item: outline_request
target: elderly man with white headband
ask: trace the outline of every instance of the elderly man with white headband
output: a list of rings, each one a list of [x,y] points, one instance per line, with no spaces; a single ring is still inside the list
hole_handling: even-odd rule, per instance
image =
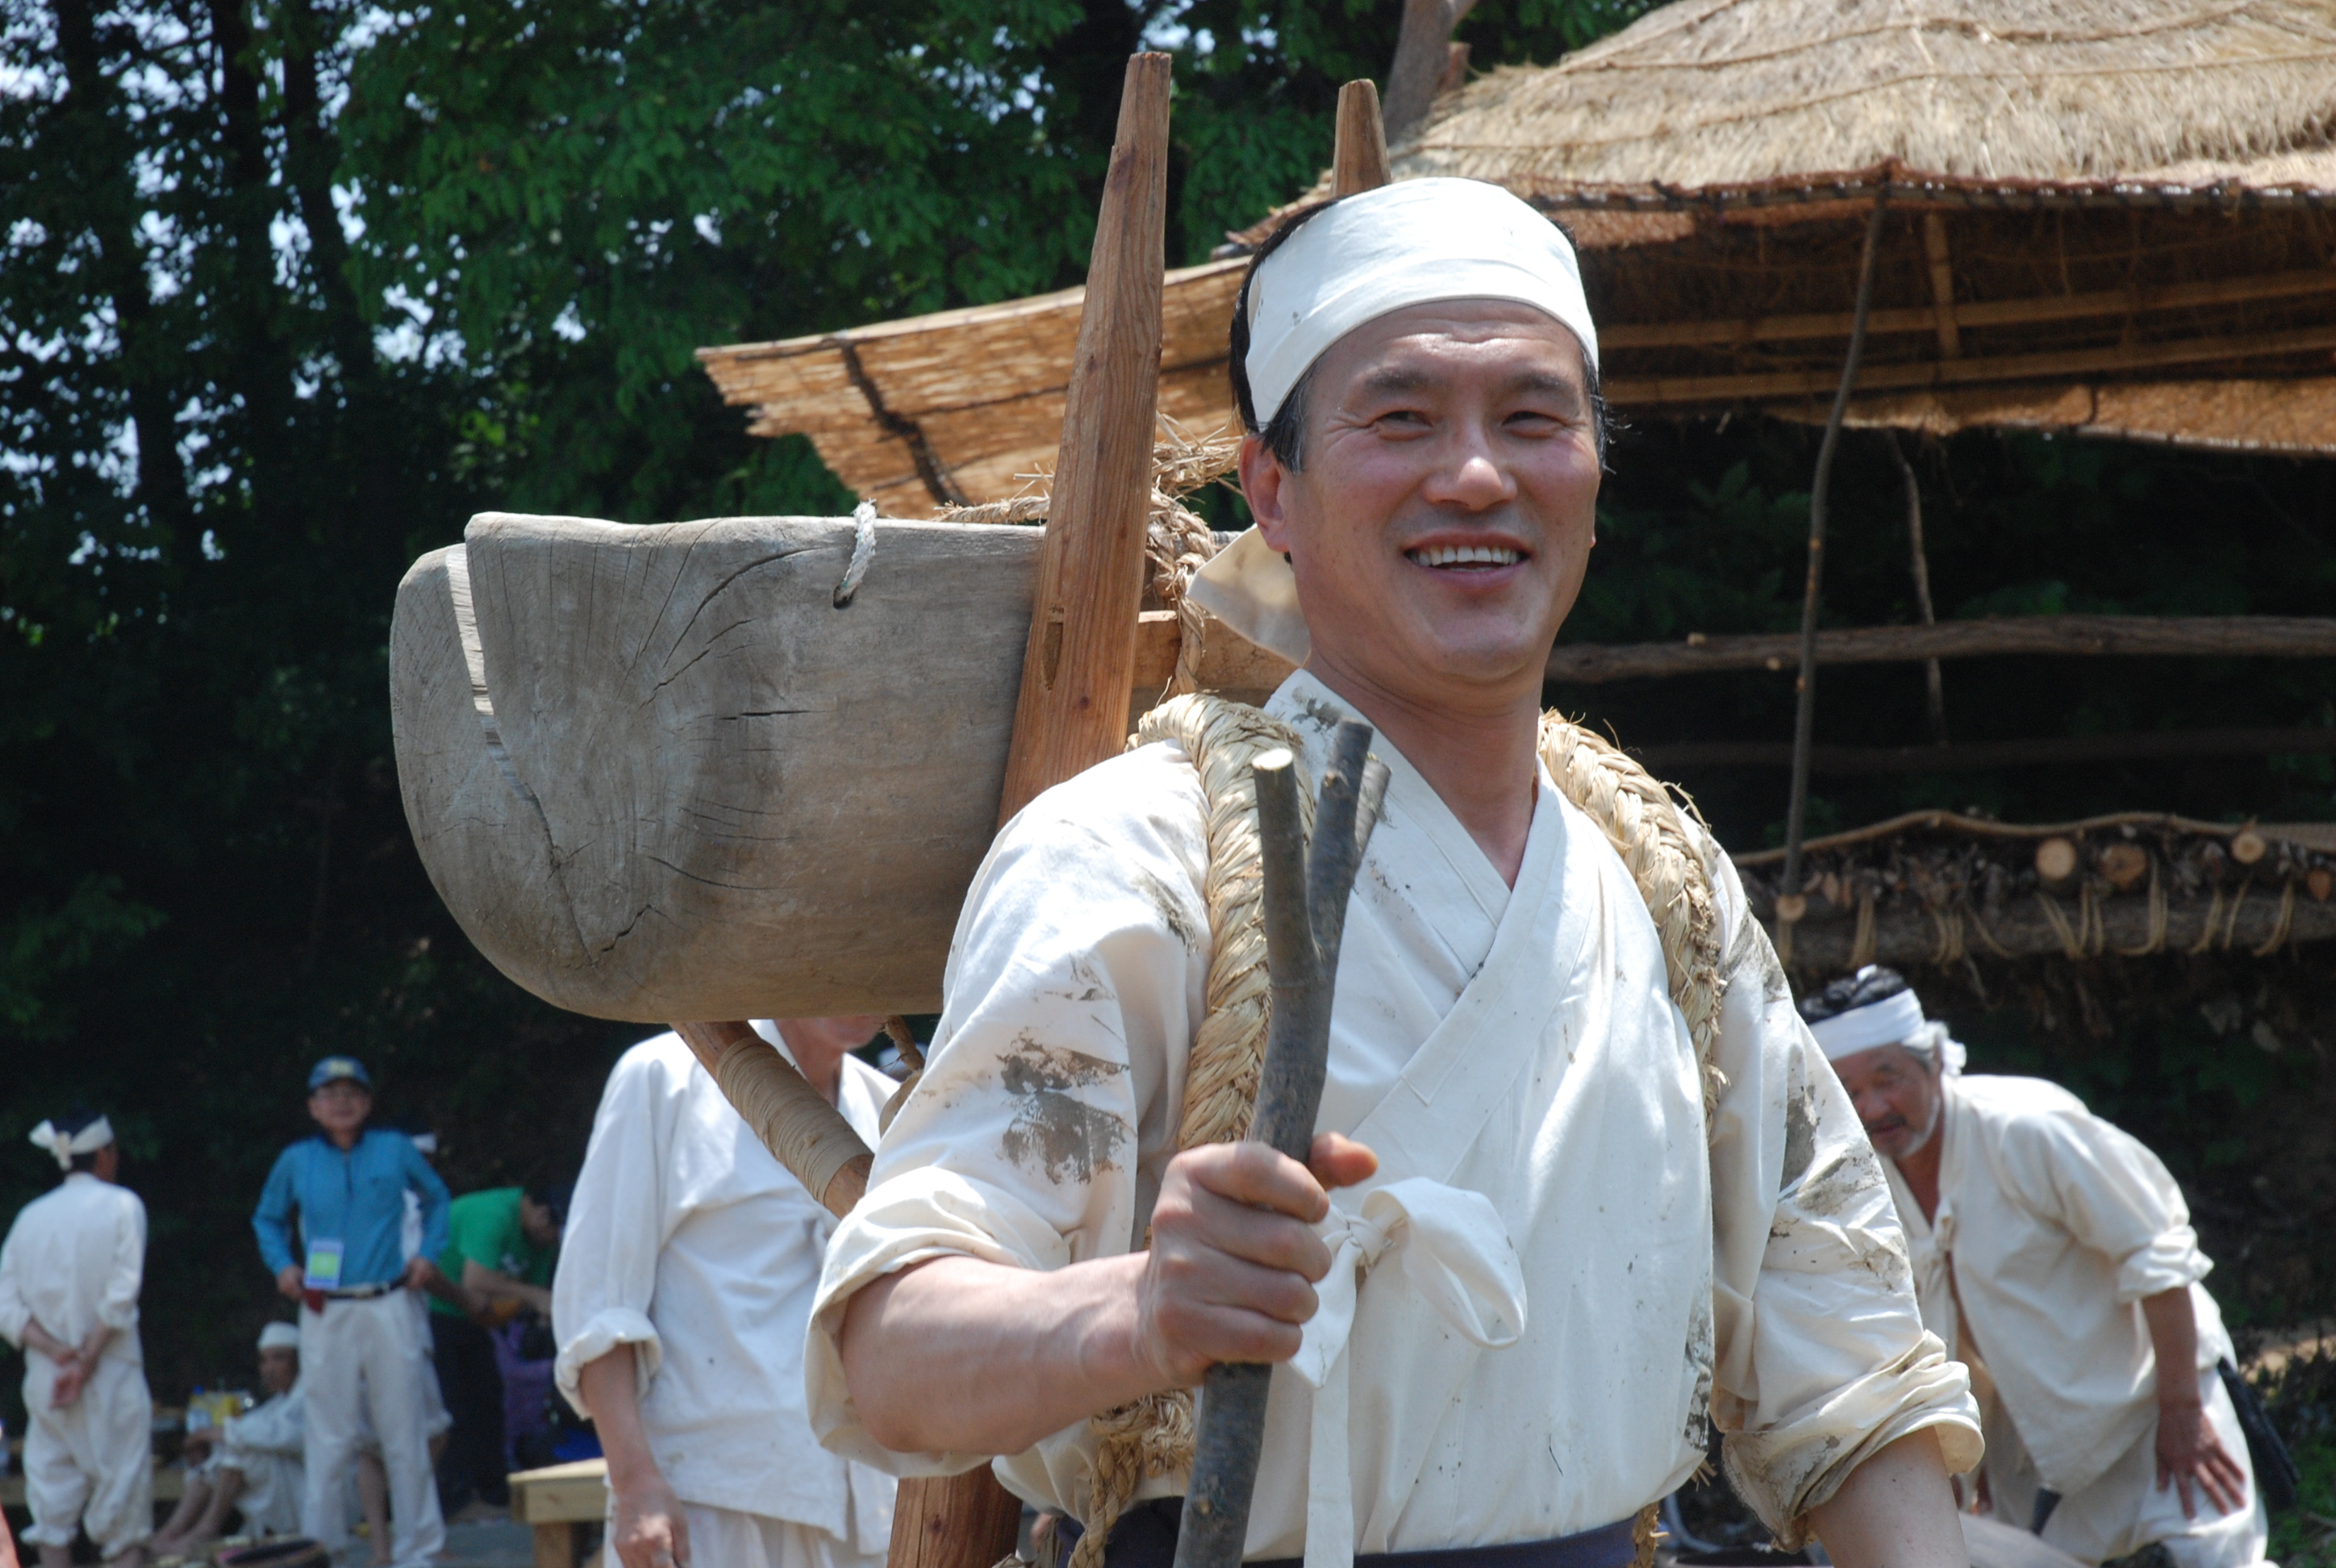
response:
[[[2214,1300],[2198,1283],[2213,1265],[2200,1251],[2179,1187],[2156,1155],[2055,1084],[2029,1077],[1962,1075],[1964,1051],[1894,971],[1870,966],[1812,996],[1801,1008],[1882,1156],[1910,1243],[1923,1320],[1970,1365],[1986,1420],[1985,1489],[1995,1515],[2088,1563],[2127,1557],[2155,1546],[2177,1568],[2240,1568],[2263,1560],[2268,1522],[2224,1372],[2234,1353]]]
[[[1712,1062],[1723,1080],[1714,1115],[1646,905],[1601,829],[1560,794],[1536,755],[1543,666],[1587,566],[1601,465],[1595,334],[1566,237],[1523,202],[1487,184],[1423,179],[1324,206],[1254,261],[1233,327],[1235,385],[1248,428],[1240,472],[1258,527],[1212,562],[1195,592],[1241,633],[1302,663],[1265,709],[1296,732],[1315,778],[1338,720],[1366,719],[1392,776],[1346,922],[1319,1135],[1307,1165],[1253,1144],[1176,1144],[1212,960],[1204,790],[1177,744],[1147,745],[1043,794],[1003,830],[974,882],[955,936],[935,1050],[879,1148],[870,1192],[831,1243],[806,1361],[813,1417],[832,1447],[918,1475],[991,1464],[1010,1490],[1067,1519],[1079,1568],[1167,1563],[1183,1477],[1149,1464],[1124,1514],[1095,1466],[1133,1403],[1196,1384],[1213,1361],[1278,1362],[1246,1548],[1251,1560],[1619,1568],[1638,1557],[1633,1519],[1698,1469],[1716,1421],[1734,1482],[1787,1544],[1818,1534],[1841,1564],[1919,1568],[1964,1562],[1946,1474],[1977,1459],[1977,1416],[1961,1373],[1922,1327],[1882,1172],[1805,1029],[1726,857],[1707,844],[1728,982]]]
[[[58,1162],[61,1185],[21,1210],[0,1249],[0,1336],[26,1353],[23,1396],[29,1420],[23,1456],[27,1502],[34,1522],[23,1539],[36,1547],[42,1568],[65,1568],[78,1528],[84,1528],[107,1563],[136,1568],[153,1533],[151,1467],[151,1406],[137,1326],[148,1226],[141,1198],[118,1184],[119,1147],[108,1118],[80,1107],[34,1127],[30,1140]]]

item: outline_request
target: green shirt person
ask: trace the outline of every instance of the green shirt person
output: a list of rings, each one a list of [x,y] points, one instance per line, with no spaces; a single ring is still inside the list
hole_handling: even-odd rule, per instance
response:
[[[550,1308],[549,1283],[564,1219],[565,1192],[558,1189],[532,1191],[515,1186],[482,1190],[453,1200],[448,1213],[449,1242],[439,1261],[441,1271],[467,1295],[473,1310],[505,1321],[521,1308],[531,1308],[548,1317]],[[431,1310],[449,1317],[465,1316],[461,1308],[433,1297]]]

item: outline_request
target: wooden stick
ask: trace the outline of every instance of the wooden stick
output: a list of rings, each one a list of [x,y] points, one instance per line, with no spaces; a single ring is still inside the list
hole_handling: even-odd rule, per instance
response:
[[[1003,823],[1042,791],[1120,752],[1126,734],[1136,623],[1142,595],[1161,338],[1171,57],[1152,52],[1133,56],[1126,68],[1117,131],[1095,239],[1024,664],[1011,751],[998,819]]]
[[[1960,354],[1959,334],[1952,350],[1946,346],[1949,333],[1957,329],[2067,321],[2194,308],[2207,306],[2302,297],[2336,291],[2336,270],[2312,269],[2214,279],[2134,291],[2117,290],[1956,304],[1952,299],[1952,272],[1940,276],[1946,252],[1942,248],[1928,252],[1934,291],[1944,285],[1947,297],[1933,306],[1872,310],[1867,331],[1880,336],[1937,332],[1943,359]],[[1807,313],[1758,317],[1602,325],[1598,336],[1604,349],[1667,347],[1847,336],[1854,322],[1847,313]]]
[[[1915,831],[1951,832],[1972,838],[2035,841],[2057,835],[2081,835],[2112,828],[2127,828],[2227,839],[2242,830],[2233,824],[2213,823],[2172,813],[2132,812],[2111,813],[2065,823],[2046,824],[2015,823],[1932,810],[1907,813],[1859,828],[1806,841],[1804,852],[1832,851]],[[1739,868],[1765,867],[1781,861],[1782,849],[1742,852],[1731,857]]]
[[[1819,665],[1903,662],[2004,655],[2336,657],[2336,618],[2255,617],[2161,618],[2050,614],[1951,621],[1931,625],[1819,630],[1814,648]],[[1553,650],[1545,671],[1548,680],[1590,683],[1750,669],[1783,670],[1796,658],[1797,638],[1780,634],[1700,638],[1675,643],[1561,645]]]
[[[1809,751],[1814,722],[1816,620],[1820,606],[1828,499],[1833,463],[1848,404],[1857,382],[1873,288],[1874,274],[1886,209],[1886,188],[1876,198],[1864,239],[1854,304],[1854,323],[1831,413],[1821,442],[1812,489],[1805,597],[1799,641],[1794,748],[1786,831],[1785,886],[1796,888],[1806,802]]]
[[[1333,197],[1344,197],[1386,185],[1391,178],[1377,87],[1367,79],[1344,83],[1338,102],[1332,170]],[[1439,6],[1443,0],[1427,0]]]
[[[2192,338],[2091,349],[1943,362],[1892,363],[1867,366],[1859,382],[1869,392],[1986,384],[2014,380],[2132,371],[2197,363],[2270,357],[2292,357],[2336,347],[2336,326],[2321,326],[2238,336]],[[1828,372],[1812,371],[1735,375],[1612,381],[1605,387],[1610,402],[1623,407],[1811,396],[1827,390],[1835,378]]]
[[[1309,1157],[1326,1076],[1333,990],[1348,899],[1387,784],[1387,769],[1368,757],[1371,727],[1351,721],[1339,724],[1319,796],[1311,849],[1300,823],[1295,758],[1286,750],[1269,751],[1253,764],[1261,851],[1263,914],[1272,998],[1269,1041],[1248,1141],[1261,1142],[1302,1163]],[[1209,1368],[1174,1561],[1176,1568],[1239,1568],[1261,1449],[1270,1365],[1220,1363]]]
[[[1906,501],[1906,511],[1910,542],[1910,567],[1922,625],[1929,628],[1936,623],[1930,589],[1919,482],[1894,431],[1883,431],[1885,442],[1901,472]],[[1924,659],[1927,716],[1934,745],[1945,746],[1949,742],[1943,703],[1942,674],[1939,658]]]
[[[1987,770],[2004,767],[2150,761],[2214,755],[2322,755],[2336,752],[2336,728],[2305,726],[2291,728],[2193,730],[2048,737],[1996,742],[1896,747],[1814,745],[1808,751],[1810,771],[1832,774],[1877,774]],[[1688,742],[1631,748],[1649,768],[1660,773],[1695,767],[1790,767],[1795,755],[1791,745],[1767,742]]]

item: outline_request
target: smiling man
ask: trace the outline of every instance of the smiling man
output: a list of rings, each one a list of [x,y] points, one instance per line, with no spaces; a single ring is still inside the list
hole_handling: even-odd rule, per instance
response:
[[[1963,1050],[1895,971],[1872,965],[1812,996],[1802,1008],[1890,1171],[1892,1191],[1909,1236],[1923,1320],[1971,1366],[1982,1398],[1987,1449],[1983,1484],[1992,1513],[2088,1563],[2136,1556],[2181,1568],[2241,1568],[2263,1561],[2268,1522],[2224,1375],[2234,1353],[2214,1301],[2198,1282],[2213,1267],[2199,1249],[2180,1190],[2156,1155],[2053,1083],[2013,1076],[1962,1076]]]
[[[1335,724],[1367,719],[1392,778],[1348,917],[1312,1162],[1184,1135],[1226,1013],[1215,958],[1208,790],[1183,745],[1147,745],[1043,794],[1003,830],[967,898],[926,1075],[881,1143],[869,1194],[831,1243],[806,1362],[814,1420],[832,1447],[915,1475],[994,1465],[1011,1490],[1066,1519],[1079,1568],[1167,1563],[1183,1481],[1155,1396],[1192,1386],[1216,1360],[1279,1362],[1248,1539],[1250,1558],[1620,1568],[1640,1553],[1633,1519],[1697,1468],[1717,1420],[1736,1483],[1788,1543],[1815,1531],[1843,1564],[1920,1568],[1964,1562],[1943,1467],[1977,1459],[1976,1418],[1962,1377],[1921,1327],[1882,1172],[1799,1018],[1725,855],[1705,842],[1726,989],[1711,1052],[1715,1110],[1640,891],[1601,827],[1558,792],[1536,754],[1543,666],[1588,564],[1601,462],[1595,338],[1571,245],[1545,219],[1493,186],[1442,180],[1408,182],[1319,209],[1254,261],[1233,326],[1235,384],[1249,430],[1240,469],[1258,527],[1209,565],[1195,593],[1236,629],[1303,665],[1267,705],[1318,778]]]

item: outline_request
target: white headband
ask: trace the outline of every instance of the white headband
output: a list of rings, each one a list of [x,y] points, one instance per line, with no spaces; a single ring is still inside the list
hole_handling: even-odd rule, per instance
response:
[[[299,1332],[296,1325],[277,1320],[263,1327],[257,1347],[263,1351],[278,1349],[297,1349],[299,1344]]]
[[[1926,1020],[1919,998],[1911,989],[1810,1024],[1810,1031],[1830,1061],[1881,1046],[1904,1043],[1913,1039],[1922,1030]]]
[[[1550,315],[1579,337],[1593,373],[1599,365],[1597,343],[1574,249],[1554,223],[1497,185],[1463,179],[1434,178],[1398,182],[1344,199],[1309,219],[1254,270],[1248,290],[1249,344],[1244,364],[1260,426],[1269,424],[1307,369],[1338,340],[1367,322],[1410,306],[1465,298],[1508,299]]]
[[[44,1120],[31,1132],[29,1141],[52,1154],[61,1169],[70,1170],[73,1157],[93,1153],[114,1141],[114,1134],[108,1119],[101,1115],[77,1132],[68,1135],[57,1129],[51,1120]]]
[[[1309,219],[1256,268],[1248,293],[1249,346],[1244,360],[1255,414],[1261,424],[1270,424],[1299,381],[1329,346],[1367,322],[1411,306],[1463,298],[1490,298],[1523,303],[1552,317],[1576,336],[1594,373],[1599,348],[1572,246],[1549,219],[1500,187],[1471,180],[1436,178],[1403,181],[1344,199]],[[1307,660],[1312,646],[1289,563],[1251,528],[1201,569],[1189,589],[1195,602],[1249,640],[1298,665]]]

